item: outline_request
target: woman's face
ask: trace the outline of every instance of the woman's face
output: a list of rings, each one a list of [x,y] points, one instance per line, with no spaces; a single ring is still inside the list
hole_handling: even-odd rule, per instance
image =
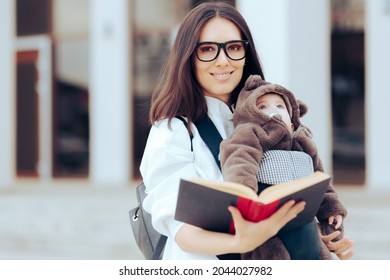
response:
[[[236,88],[242,78],[245,61],[245,58],[240,60],[231,60],[222,49],[221,49],[216,59],[208,62],[200,61],[195,55],[195,69],[196,77],[205,95],[214,97],[228,104],[229,104],[232,91]],[[207,22],[200,32],[199,42],[212,42],[223,43],[234,40],[242,40],[240,31],[236,25],[230,21],[222,18],[216,17]]]

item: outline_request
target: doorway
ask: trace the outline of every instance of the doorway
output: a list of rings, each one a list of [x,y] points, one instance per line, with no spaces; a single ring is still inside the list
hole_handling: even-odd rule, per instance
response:
[[[364,115],[365,90],[364,37],[364,0],[332,0],[331,63],[332,93],[333,149],[333,166],[334,182],[340,184],[363,185],[365,182],[365,122]]]

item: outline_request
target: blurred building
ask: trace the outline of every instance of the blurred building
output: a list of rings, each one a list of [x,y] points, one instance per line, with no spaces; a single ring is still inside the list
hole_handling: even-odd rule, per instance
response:
[[[148,122],[148,102],[153,84],[168,53],[177,28],[185,15],[192,7],[202,1],[186,0],[2,0],[0,7],[0,187],[8,187],[26,178],[44,182],[63,179],[81,179],[96,185],[123,186],[139,178],[138,168],[149,129]],[[385,147],[390,140],[385,113],[390,100],[390,93],[387,87],[387,66],[390,62],[390,0],[365,1],[361,0],[299,0],[293,1],[235,0],[229,1],[241,11],[251,28],[268,80],[286,86],[309,105],[309,114],[302,120],[312,130],[327,171],[334,174],[335,183],[359,185],[377,189],[389,188],[390,150]]]

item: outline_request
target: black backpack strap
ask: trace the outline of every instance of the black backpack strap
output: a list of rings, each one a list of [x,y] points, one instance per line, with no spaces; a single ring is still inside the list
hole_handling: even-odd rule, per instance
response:
[[[191,151],[193,151],[193,142],[192,144],[193,135],[188,126],[188,122],[181,116],[176,116],[177,119],[181,120],[187,129],[190,137],[191,143]]]
[[[221,170],[221,165],[219,157],[220,149],[220,145],[222,138],[220,134],[214,124],[208,116],[209,115],[205,115],[205,116],[196,122],[194,122],[202,139],[206,144],[212,153],[215,160],[220,170]],[[232,253],[230,254],[217,255],[218,260],[236,260],[241,259],[240,254]]]
[[[167,239],[167,236],[163,235],[161,235],[155,248],[153,254],[151,258],[151,260],[161,260],[162,258],[162,254],[164,250]]]
[[[219,160],[220,145],[222,138],[214,124],[208,116],[209,115],[206,115],[193,124],[197,125],[196,126],[198,130],[201,137],[208,147],[213,155],[214,158],[218,165],[219,169],[221,169],[220,158]]]

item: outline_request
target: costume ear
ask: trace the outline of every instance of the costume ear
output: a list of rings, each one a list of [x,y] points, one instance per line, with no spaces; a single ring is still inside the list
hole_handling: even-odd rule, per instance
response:
[[[301,100],[297,100],[299,108],[299,113],[300,111],[299,117],[301,117],[305,115],[306,115],[306,114],[308,110],[308,106],[302,101]]]
[[[245,89],[249,91],[255,89],[261,85],[263,81],[263,80],[260,75],[253,75],[249,76],[245,83]]]

